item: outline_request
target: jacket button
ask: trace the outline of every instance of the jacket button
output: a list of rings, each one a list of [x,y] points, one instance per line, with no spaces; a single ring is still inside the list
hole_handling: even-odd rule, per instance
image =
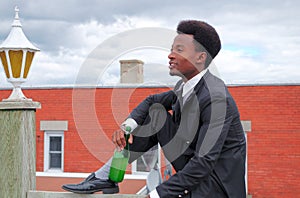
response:
[[[186,144],[190,144],[190,141],[186,141]]]
[[[178,197],[182,197],[182,195],[178,195]]]
[[[185,190],[184,193],[187,194],[190,192],[187,190]]]

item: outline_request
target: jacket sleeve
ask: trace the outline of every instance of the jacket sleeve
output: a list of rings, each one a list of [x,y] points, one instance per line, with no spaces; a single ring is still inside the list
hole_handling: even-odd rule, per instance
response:
[[[164,108],[168,111],[171,110],[172,106],[172,105],[176,99],[176,93],[175,95],[174,91],[171,90],[166,92],[165,92],[148,96],[148,97],[141,102],[137,107],[133,109],[129,116],[129,118],[135,119],[134,120],[138,123],[136,124],[141,125],[145,120],[148,115],[149,111],[149,110],[153,104],[158,104]]]
[[[170,197],[187,194],[194,189],[211,174],[218,159],[228,133],[230,125],[231,125],[232,117],[229,112],[229,108],[227,104],[226,97],[222,93],[217,95],[211,96],[207,95],[205,98],[201,98],[201,105],[199,105],[201,110],[200,114],[198,132],[198,138],[194,155],[188,162],[183,169],[172,176],[165,182],[157,187],[157,191],[161,198]]]

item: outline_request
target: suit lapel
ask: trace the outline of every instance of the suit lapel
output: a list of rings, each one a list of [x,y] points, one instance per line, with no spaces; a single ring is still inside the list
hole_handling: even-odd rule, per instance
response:
[[[174,91],[177,97],[177,99],[175,103],[172,108],[173,109],[174,121],[177,123],[179,123],[181,118],[181,107],[183,106],[182,91],[183,91],[182,86],[182,80],[180,80],[176,85],[174,89]]]
[[[173,114],[175,117],[175,122],[180,123],[182,110],[185,105],[188,104],[193,100],[197,98],[197,95],[199,95],[205,84],[205,79],[210,75],[211,75],[209,71],[207,71],[201,79],[195,86],[193,91],[186,100],[184,105],[183,102],[182,93],[183,89],[182,84],[182,80],[181,80],[175,85],[174,90],[175,94],[177,95],[177,99],[172,109],[173,109]]]
[[[181,106],[183,107],[186,103],[187,105],[191,100],[192,99],[198,95],[199,95],[199,94],[204,86],[205,79],[207,76],[208,74],[209,76],[209,71],[207,71],[203,77],[201,79],[196,85],[197,86],[195,86],[193,91],[185,101],[185,104]]]

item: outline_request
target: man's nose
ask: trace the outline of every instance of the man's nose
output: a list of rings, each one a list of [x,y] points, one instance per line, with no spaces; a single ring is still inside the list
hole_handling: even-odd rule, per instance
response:
[[[173,51],[171,51],[168,56],[169,59],[174,59],[175,57],[175,55]]]

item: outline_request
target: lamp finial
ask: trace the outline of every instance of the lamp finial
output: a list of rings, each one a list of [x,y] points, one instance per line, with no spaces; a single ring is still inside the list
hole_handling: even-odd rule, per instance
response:
[[[13,23],[12,22],[12,27],[22,27],[22,26],[19,19],[19,10],[18,6],[15,6],[15,17]]]
[[[19,15],[18,14],[19,10],[18,6],[15,6],[15,19],[19,19]]]

